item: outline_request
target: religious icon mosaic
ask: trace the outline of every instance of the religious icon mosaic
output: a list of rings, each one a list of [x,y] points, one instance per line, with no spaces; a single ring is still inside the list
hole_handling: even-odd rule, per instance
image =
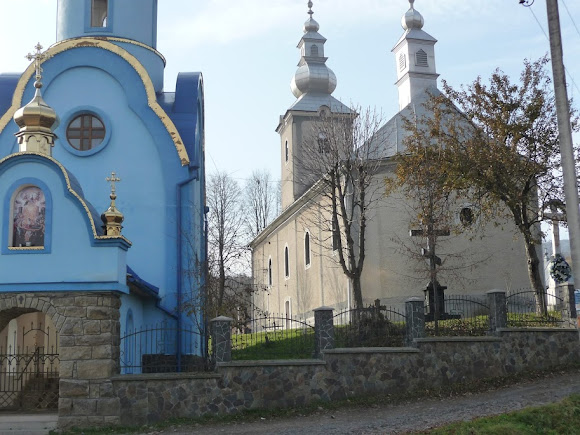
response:
[[[46,207],[45,196],[43,192],[39,187],[33,186],[28,186],[19,190],[14,199],[13,206],[13,247],[33,247],[44,246],[45,228],[45,217]]]

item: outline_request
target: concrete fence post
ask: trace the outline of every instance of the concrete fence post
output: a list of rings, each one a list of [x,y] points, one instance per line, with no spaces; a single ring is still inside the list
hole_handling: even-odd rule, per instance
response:
[[[406,344],[410,346],[415,338],[421,338],[425,336],[425,324],[424,301],[422,298],[414,297],[405,301],[406,327]]]
[[[495,334],[499,328],[507,328],[507,316],[506,293],[504,290],[495,289],[487,292],[487,299],[490,311],[489,316],[489,328],[491,334]]]
[[[334,336],[333,313],[333,309],[329,307],[321,307],[314,310],[315,318],[315,357],[319,359],[323,350],[334,348]]]
[[[209,321],[211,325],[212,353],[216,363],[223,362],[231,362],[231,326],[233,319],[224,316],[220,316]]]
[[[556,287],[556,296],[562,300],[562,305],[561,309],[562,315],[562,320],[570,326],[576,326],[577,322],[577,314],[575,300],[575,289],[573,284],[567,283],[558,284]]]

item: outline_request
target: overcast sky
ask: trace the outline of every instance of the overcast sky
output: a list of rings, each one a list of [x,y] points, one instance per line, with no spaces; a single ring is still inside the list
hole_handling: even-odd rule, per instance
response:
[[[296,46],[302,34],[302,26],[307,17],[307,0],[159,0],[158,49],[167,59],[165,90],[174,91],[176,76],[179,71],[202,71],[205,79],[206,113],[206,146],[208,171],[224,170],[243,182],[254,169],[268,169],[276,179],[280,176],[280,140],[274,131],[279,118],[294,101],[289,85],[300,56]],[[487,77],[495,68],[500,67],[515,78],[519,73],[524,58],[535,59],[550,51],[548,42],[533,14],[547,33],[545,0],[537,0],[531,8],[521,7],[516,0],[416,0],[415,7],[425,18],[424,30],[436,38],[436,62],[438,73],[454,86],[473,81],[477,76]],[[399,21],[409,7],[408,0],[314,0],[314,18],[320,23],[320,33],[327,38],[325,51],[329,59],[327,63],[337,76],[338,86],[333,95],[344,102],[379,108],[388,119],[398,110],[395,63],[391,49],[403,32]],[[25,58],[39,40],[46,47],[55,42],[56,26],[56,0],[0,0],[0,72],[22,72],[29,63]],[[580,0],[559,0],[570,97],[580,96]]]

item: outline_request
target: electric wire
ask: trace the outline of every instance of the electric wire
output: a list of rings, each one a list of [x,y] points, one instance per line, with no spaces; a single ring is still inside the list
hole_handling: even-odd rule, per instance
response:
[[[526,8],[529,9],[541,30],[548,41],[549,43],[549,37],[534,12],[532,7]],[[565,71],[570,81],[573,85],[577,92],[580,94],[580,89],[576,83],[572,76],[566,67],[564,66]],[[574,26],[576,26],[575,23]]]

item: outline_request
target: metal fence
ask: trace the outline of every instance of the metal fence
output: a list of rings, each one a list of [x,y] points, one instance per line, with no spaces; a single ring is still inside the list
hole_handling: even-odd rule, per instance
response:
[[[375,301],[375,305],[370,306],[366,308],[345,310],[338,313],[333,317],[335,340],[335,348],[341,348],[364,347],[400,347],[404,346],[406,331],[406,317],[405,313],[392,307],[380,305],[380,301]]]
[[[506,298],[507,317],[508,327],[560,327],[563,323],[563,314],[562,312],[565,308],[565,301],[557,295],[546,290],[537,295],[533,289],[521,289],[507,293]]]
[[[280,359],[304,359],[313,358],[315,353],[314,326],[305,319],[286,315],[266,315],[250,320],[246,325],[245,333],[233,332],[231,336],[232,354],[232,360]]]
[[[425,332],[427,336],[482,336],[487,334],[489,330],[489,307],[484,299],[475,296],[459,295],[445,295],[444,300],[444,306],[442,307],[437,321],[433,319],[425,323]],[[425,308],[426,312],[429,308],[426,304]]]
[[[152,326],[143,327],[128,331],[121,337],[120,354],[121,374],[185,372],[208,370],[211,364],[207,350],[207,342],[204,335],[195,329],[179,329],[170,325],[166,321]]]

